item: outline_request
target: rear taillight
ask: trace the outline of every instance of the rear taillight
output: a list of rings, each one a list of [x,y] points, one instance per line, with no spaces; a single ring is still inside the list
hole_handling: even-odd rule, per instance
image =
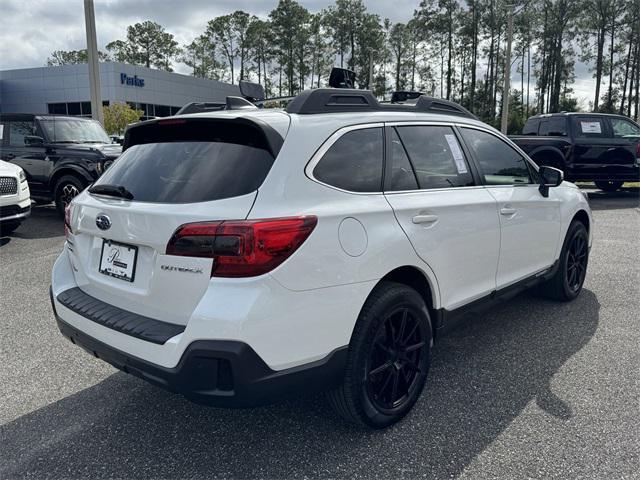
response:
[[[639,142],[636,147],[636,155],[637,159],[639,159],[640,161],[640,142]]]
[[[283,262],[297,250],[309,236],[317,224],[317,218],[313,216],[294,217],[260,220],[230,221],[189,223],[179,227],[168,243],[166,251],[167,255],[213,258],[212,276],[221,277],[248,277],[260,275],[271,271]]]
[[[70,203],[65,207],[64,220],[64,230],[65,236],[68,240],[70,235],[73,233],[71,227],[72,212],[73,210],[72,203]]]

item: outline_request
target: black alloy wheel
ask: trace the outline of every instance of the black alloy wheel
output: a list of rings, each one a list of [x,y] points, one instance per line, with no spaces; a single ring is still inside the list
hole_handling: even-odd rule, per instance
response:
[[[385,428],[399,421],[413,408],[425,385],[431,359],[432,334],[430,313],[424,298],[413,288],[407,285],[390,281],[383,281],[374,288],[363,306],[352,334],[344,377],[341,384],[327,394],[328,400],[336,412],[349,422],[376,429]]]
[[[588,255],[588,251],[587,238],[583,235],[575,235],[572,239],[569,245],[566,261],[566,277],[568,286],[572,293],[577,293],[582,287],[586,275]]]
[[[401,307],[390,313],[382,323],[379,328],[365,368],[366,374],[365,388],[369,399],[374,406],[380,411],[387,414],[393,414],[403,408],[426,374],[426,369],[421,360],[424,356],[421,352],[427,348],[427,333],[424,323],[408,308]]]
[[[576,298],[581,291],[585,280],[588,263],[589,249],[589,235],[586,227],[582,222],[574,220],[569,227],[564,241],[560,258],[555,272],[553,276],[540,286],[540,292],[545,296],[552,299],[562,301],[570,301]]]

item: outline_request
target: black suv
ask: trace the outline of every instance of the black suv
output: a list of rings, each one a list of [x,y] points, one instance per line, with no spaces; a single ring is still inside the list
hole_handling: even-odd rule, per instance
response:
[[[529,118],[523,129],[523,135],[509,137],[539,165],[551,166],[563,170],[567,180],[574,181],[579,180],[594,181],[597,187],[605,191],[614,191],[621,187],[624,182],[638,182],[640,178],[640,126],[629,118],[619,115],[592,113],[556,113],[539,115]]]
[[[64,214],[64,209],[71,199],[99,177],[102,173],[121,153],[121,145],[113,144],[99,123],[91,119],[69,116],[22,114],[0,114],[0,159],[18,165],[24,169],[31,192],[31,197],[38,203],[47,203],[53,200],[60,214]]]

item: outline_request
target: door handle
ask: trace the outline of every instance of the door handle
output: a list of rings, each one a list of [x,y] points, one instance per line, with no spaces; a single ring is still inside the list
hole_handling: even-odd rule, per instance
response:
[[[432,223],[436,221],[437,221],[438,217],[437,215],[417,215],[412,218],[413,223],[415,224],[428,223]]]
[[[515,208],[505,207],[500,210],[500,212],[501,214],[507,216],[515,214],[517,211]]]

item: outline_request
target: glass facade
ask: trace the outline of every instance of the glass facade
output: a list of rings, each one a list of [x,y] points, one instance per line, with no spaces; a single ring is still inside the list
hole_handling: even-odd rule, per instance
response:
[[[48,103],[48,114],[54,114],[80,116],[87,117],[91,116],[91,102],[65,102],[61,103]],[[144,112],[140,120],[145,120],[156,117],[163,117],[175,115],[181,107],[133,102],[126,102],[132,108]],[[103,100],[103,106],[108,106],[110,101]]]
[[[91,117],[91,102],[64,102],[60,103],[48,103],[48,113],[51,114],[70,115],[74,116]],[[109,101],[107,100],[103,100],[103,106],[109,106]]]

